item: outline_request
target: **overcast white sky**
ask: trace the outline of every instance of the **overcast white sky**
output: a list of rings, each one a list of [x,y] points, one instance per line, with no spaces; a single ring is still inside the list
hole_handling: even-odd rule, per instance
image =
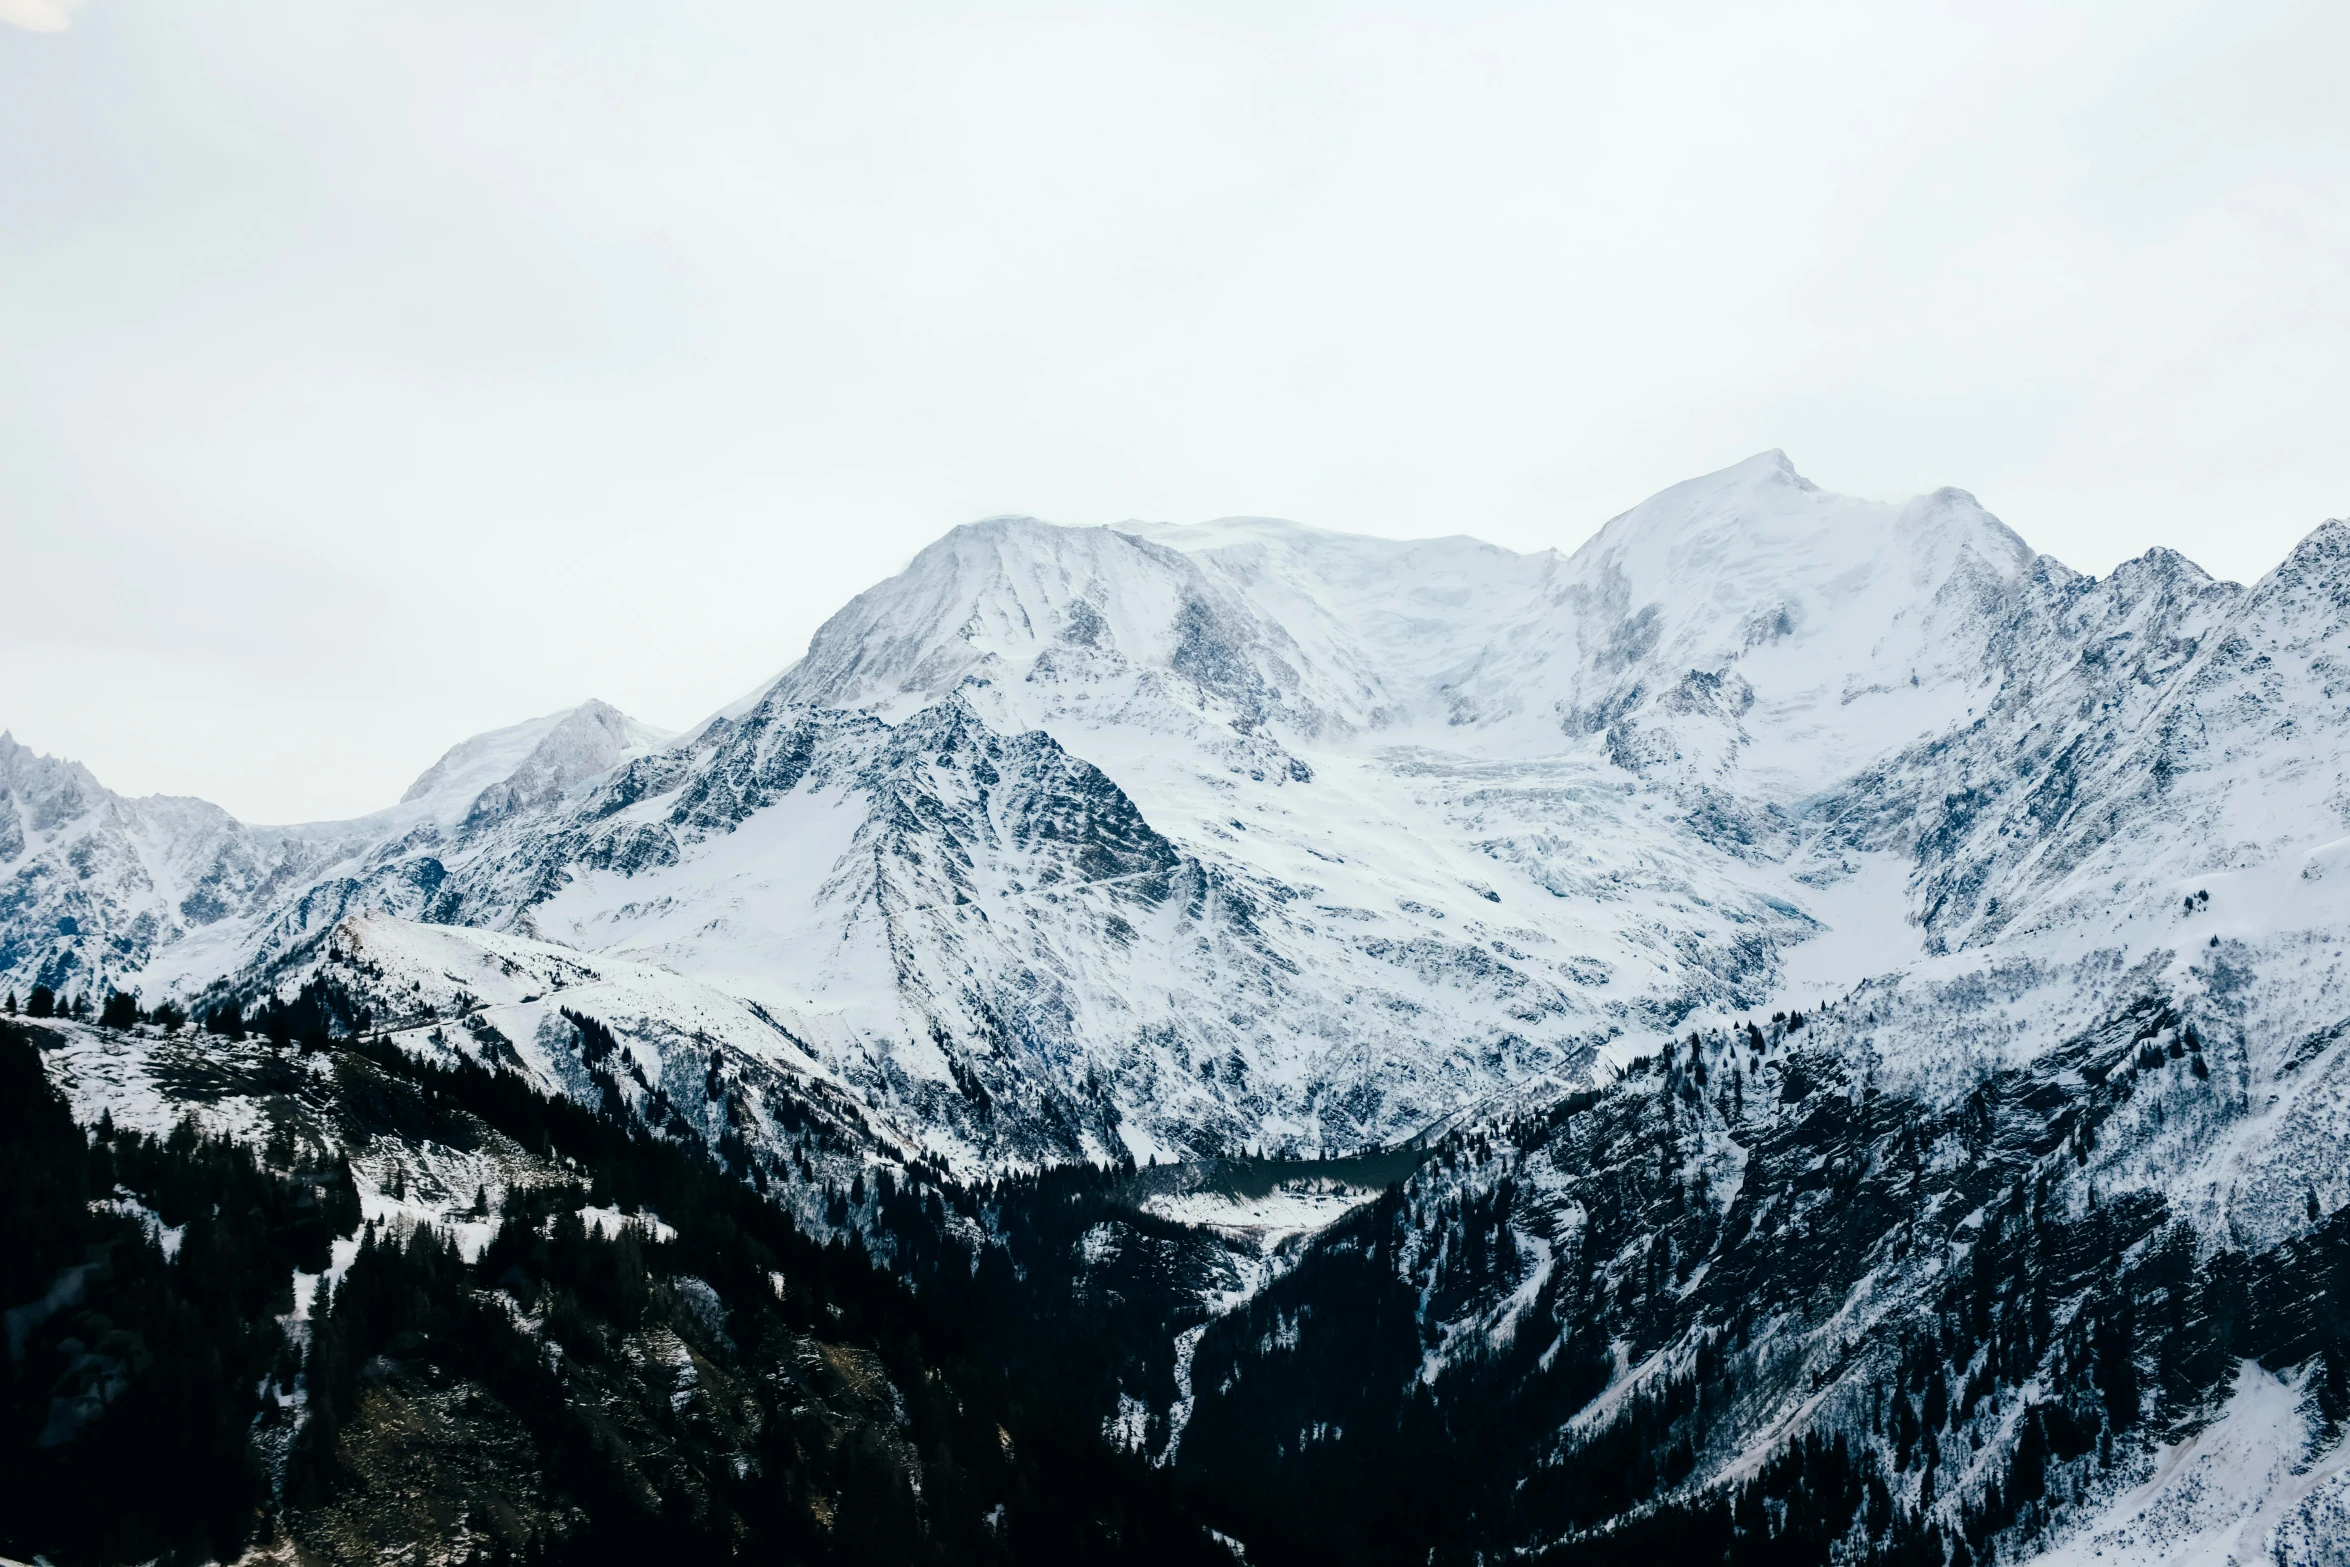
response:
[[[1571,546],[1647,492],[1775,445],[1826,488],[1893,498],[1957,483],[2068,564],[2097,572],[2158,542],[2248,581],[2327,515],[2350,514],[2350,5],[2319,3],[1640,5],[599,3],[595,0],[0,0],[0,726],[128,791],[200,793],[255,821],[343,816],[384,804],[454,739],[594,695],[679,727],[788,664],[821,618],[953,523],[1012,510],[1072,523],[1261,513],[1382,535],[1468,532],[1514,547]]]

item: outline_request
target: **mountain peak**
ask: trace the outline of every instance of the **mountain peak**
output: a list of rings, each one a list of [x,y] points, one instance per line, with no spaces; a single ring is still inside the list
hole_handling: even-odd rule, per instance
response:
[[[1780,448],[1770,448],[1724,467],[1672,485],[1643,505],[1651,505],[1667,496],[1700,495],[1717,497],[1782,488],[1803,493],[1817,493],[1819,487],[1799,472],[1787,454]]]
[[[84,764],[67,758],[50,756],[18,742],[11,731],[0,731],[0,795],[12,789],[30,796],[50,794],[62,789],[89,796],[104,796],[108,793]]]
[[[2328,519],[2298,542],[2288,554],[2283,566],[2306,570],[2314,566],[2335,564],[2350,558],[2350,519]]]
[[[541,803],[633,754],[653,748],[669,737],[667,732],[634,720],[602,700],[592,698],[580,705],[468,738],[454,746],[419,776],[401,798],[401,806],[423,806],[427,814],[449,826],[504,814],[522,803]]]
[[[1816,489],[1815,485],[1798,471],[1785,450],[1773,447],[1758,453],[1722,471],[1755,481],[1790,483],[1803,490]]]

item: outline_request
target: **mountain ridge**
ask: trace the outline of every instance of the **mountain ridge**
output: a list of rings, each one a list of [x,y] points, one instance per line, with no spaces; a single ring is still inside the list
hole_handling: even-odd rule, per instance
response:
[[[2338,1567],[2350,1477],[2350,526],[2329,521],[2249,588],[2158,548],[2093,579],[2038,553],[1957,489],[1893,505],[1830,495],[1769,452],[1633,507],[1572,554],[1358,538],[1259,520],[1081,529],[1003,518],[955,530],[827,621],[805,658],[746,700],[661,743],[598,703],[454,747],[399,813],[311,829],[248,829],[200,802],[121,801],[82,769],[0,743],[0,981],[145,982],[232,1032],[180,1038],[54,1022],[47,1052],[82,1118],[259,1139],[276,1113],[260,1084],[411,1067],[584,1105],[656,1146],[701,1152],[793,1221],[987,1317],[991,1345],[1271,1561],[1362,1560],[1931,1564],[2094,1557],[2138,1567]],[[486,1230],[470,1164],[413,1137],[352,1166],[369,1212]],[[433,1175],[433,1208],[407,1204],[409,1166]]]
[[[1775,450],[1667,490],[1612,519],[1575,551],[1519,555],[1464,537],[1388,542],[1258,519],[1074,529],[1008,516],[957,527],[837,613],[759,697],[667,738],[597,702],[459,744],[417,780],[404,806],[353,823],[249,830],[222,815],[172,852],[208,863],[163,875],[125,829],[88,834],[118,884],[112,910],[23,834],[100,786],[11,784],[18,841],[0,957],[14,983],[250,985],[354,912],[475,925],[666,963],[755,997],[916,1137],[951,1128],[950,1158],[1023,1160],[1387,1141],[1527,1082],[1570,1082],[1694,1019],[1843,991],[1895,963],[2080,932],[2086,876],[2177,767],[2182,681],[2233,692],[2246,674],[2212,649],[2221,622],[2290,611],[2344,569],[2325,528],[2254,589],[2235,589],[2160,551],[2091,579],[2038,554],[1958,489],[1899,504],[1850,500],[1816,487]],[[1132,987],[1134,942],[1172,958],[1157,1001]],[[970,1122],[977,1085],[989,1106],[1031,1105],[1024,1131]],[[1082,819],[1003,817],[1054,798],[1097,801]],[[2220,868],[2198,848],[2179,875]]]

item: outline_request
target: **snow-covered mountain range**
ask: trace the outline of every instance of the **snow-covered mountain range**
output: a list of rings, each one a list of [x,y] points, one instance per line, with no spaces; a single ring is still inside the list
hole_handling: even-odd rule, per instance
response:
[[[1105,1338],[1062,1394],[1281,1558],[1383,1557],[1967,1562],[2045,1552],[2141,1563],[2344,1563],[2350,1455],[2350,524],[2327,522],[2249,589],[2158,549],[2095,580],[2035,552],[1959,490],[1893,505],[1825,494],[1771,453],[1658,494],[1570,553],[1515,554],[1464,537],[1395,543],[1262,520],[1077,529],[1006,517],[956,529],[825,623],[803,659],[744,702],[672,737],[595,703],[457,745],[393,807],[355,822],[252,828],[197,800],[118,798],[82,770],[0,739],[0,987],[218,1004],[315,995],[422,1062],[467,1057],[713,1150],[812,1233],[850,1234],[925,1289],[984,1279],[1035,1340]],[[45,1049],[83,1117],[258,1133],[264,1097],[170,1085],[237,1078],[235,1042],[146,1043],[88,1027]],[[1006,1172],[1122,1159],[1077,1209]]]
[[[1962,992],[1978,975],[2033,976],[2003,1049],[2028,1055],[2102,1003],[2110,982],[2219,934],[2282,954],[2322,940],[2350,891],[2339,677],[2350,530],[2330,523],[2250,592],[2158,550],[2094,581],[2039,555],[1958,490],[1895,506],[1825,494],[1773,452],[1655,496],[1570,553],[1515,554],[1462,537],[1396,543],[1259,520],[1081,529],[1003,518],[956,529],[827,622],[804,658],[750,701],[670,738],[596,703],[459,744],[388,810],[346,824],[250,828],[195,800],[117,798],[81,769],[0,740],[0,984],[181,993],[284,981],[355,913],[496,932],[668,969],[759,1008],[902,1135],[958,1164],[1384,1143],[1474,1108],[1569,1086],[1694,1024],[1830,998],[1880,975]],[[2329,967],[2306,973],[2271,1003],[2298,1025],[2346,1014]]]

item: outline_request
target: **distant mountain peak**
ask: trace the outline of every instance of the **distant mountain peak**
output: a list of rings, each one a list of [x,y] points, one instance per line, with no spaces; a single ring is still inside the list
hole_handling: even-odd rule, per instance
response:
[[[1818,487],[1801,474],[1783,449],[1773,447],[1755,454],[1723,471],[1749,478],[1789,483],[1800,489],[1812,490]]]
[[[607,703],[593,698],[577,706],[471,737],[450,748],[412,783],[399,803],[424,807],[429,815],[450,825],[503,813],[520,803],[539,803],[559,796],[564,790],[670,738],[666,732],[632,719]]]

